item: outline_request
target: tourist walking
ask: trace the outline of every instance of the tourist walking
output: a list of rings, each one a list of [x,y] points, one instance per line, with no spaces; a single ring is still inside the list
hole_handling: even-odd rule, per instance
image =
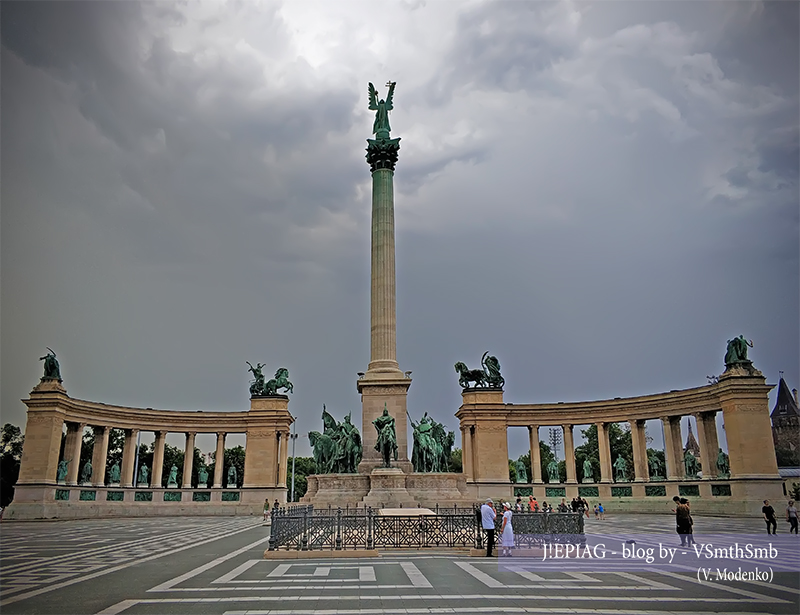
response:
[[[263,511],[263,517],[264,521],[268,521],[270,506],[268,498],[265,501]]]
[[[589,511],[590,509],[588,501],[584,498],[583,497],[582,501],[586,517],[587,518],[589,518]]]
[[[600,520],[605,520],[605,513],[603,505],[600,503],[598,503],[598,507],[597,507],[599,515]]]
[[[485,503],[481,506],[482,529],[486,532],[487,548],[486,557],[492,557],[492,551],[494,546],[495,536],[495,525],[496,513],[494,509],[492,499],[488,498]]]
[[[501,536],[500,543],[501,549],[500,556],[511,556],[511,550],[514,546],[514,536],[512,524],[512,517],[513,515],[510,503],[506,502],[503,504],[504,510],[501,531]]]
[[[682,547],[691,546],[694,542],[692,535],[692,525],[693,523],[688,502],[685,498],[678,498],[677,496],[673,500],[677,504],[674,510],[676,517],[676,531],[680,537]]]
[[[770,505],[769,500],[764,500],[764,505],[762,508],[762,513],[766,522],[767,528],[767,534],[776,534],[777,523],[776,521],[774,508]],[[772,528],[772,532],[770,532],[770,527]]]
[[[795,500],[790,500],[787,507],[786,512],[786,519],[790,524],[790,528],[789,533],[793,533],[798,534],[798,510],[795,505]]]

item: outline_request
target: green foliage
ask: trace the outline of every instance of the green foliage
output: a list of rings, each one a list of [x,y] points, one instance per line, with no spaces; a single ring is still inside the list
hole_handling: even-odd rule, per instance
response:
[[[458,473],[463,472],[462,449],[458,448],[451,451],[450,464],[451,471]]]
[[[533,475],[531,469],[530,451],[524,455],[519,457],[519,460],[522,461],[527,473],[528,482],[531,483],[533,482]]]
[[[18,479],[24,439],[19,427],[6,423],[2,428],[2,432],[0,436],[0,505],[7,506],[13,499],[15,485]]]
[[[316,465],[313,457],[297,457],[295,460],[295,478],[294,501],[298,501],[304,496],[307,491],[307,476],[316,472]],[[287,484],[289,497],[291,497],[292,471],[292,458],[288,457],[288,463]]]
[[[800,451],[791,449],[784,447],[776,447],[775,450],[777,463],[778,467],[795,467],[800,466]]]
[[[517,477],[515,466],[515,461],[511,459],[508,459],[509,480],[513,483],[516,483]]]
[[[24,439],[20,428],[7,422],[2,428],[0,439],[0,452],[3,456],[8,455],[19,461],[22,455]]]
[[[580,480],[583,476],[582,470],[585,458],[590,456],[593,472],[593,478],[595,482],[599,482],[601,477],[599,461],[599,452],[597,426],[593,425],[581,431],[582,435],[586,442],[582,445],[575,448],[575,455],[576,465],[579,471],[576,475]],[[634,478],[631,430],[622,428],[616,423],[610,423],[608,431],[611,458],[610,462],[613,464],[619,456],[623,457],[628,465],[630,479]]]

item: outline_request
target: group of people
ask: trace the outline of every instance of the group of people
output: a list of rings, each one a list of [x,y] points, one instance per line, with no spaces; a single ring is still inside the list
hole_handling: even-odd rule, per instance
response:
[[[770,504],[770,500],[764,500],[764,505],[762,508],[762,514],[765,520],[768,534],[776,534],[777,524],[775,516],[775,510]],[[794,500],[789,500],[786,509],[786,519],[790,524],[789,533],[793,533],[798,534],[798,510]]]
[[[525,512],[526,506],[518,496],[514,505],[507,501],[502,503],[503,513],[499,543],[501,556],[511,556],[511,550],[514,546],[514,534],[512,520],[513,512]],[[495,537],[497,513],[492,498],[487,498],[480,508],[480,514],[482,527],[486,534],[487,544],[486,557],[492,557],[495,544]],[[578,497],[574,497],[569,505],[563,497],[557,507],[557,512],[562,513],[570,512],[584,514],[588,517],[589,505],[585,499]],[[528,512],[535,512],[550,513],[554,512],[553,507],[544,500],[540,506],[535,497],[531,494],[527,507]],[[599,509],[600,518],[604,518],[604,511],[601,503],[595,506],[595,514],[597,518]]]

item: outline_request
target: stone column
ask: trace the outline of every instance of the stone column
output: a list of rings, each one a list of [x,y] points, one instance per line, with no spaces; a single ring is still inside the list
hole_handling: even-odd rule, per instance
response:
[[[165,440],[167,433],[166,431],[156,431],[155,436],[153,460],[153,465],[151,475],[151,487],[158,488],[162,487]]]
[[[224,451],[226,434],[223,432],[217,432],[215,459],[215,466],[213,482],[213,488],[222,488],[224,465]]]
[[[123,461],[121,471],[121,487],[133,487],[134,475],[133,477],[136,449],[136,442],[139,431],[138,429],[125,430],[125,438],[123,454]]]
[[[610,446],[608,436],[608,424],[600,422],[596,423],[598,438],[599,460],[601,472],[601,483],[612,483],[612,468]]]
[[[644,482],[649,480],[649,471],[647,458],[646,445],[645,422],[641,420],[634,419],[629,421],[630,428],[631,432],[635,482]]]
[[[396,358],[396,293],[395,260],[394,206],[393,193],[393,168],[379,168],[372,172],[373,184],[372,197],[371,284],[371,357],[367,372],[392,372],[402,376]]]
[[[577,483],[573,436],[573,426],[567,424],[562,426],[565,455],[566,475],[566,483]]]
[[[95,440],[93,449],[92,462],[93,473],[92,478],[92,484],[97,487],[101,487],[105,485],[105,477],[107,453],[110,431],[110,427],[102,426],[93,426]]]
[[[289,437],[290,432],[278,431],[279,449],[278,481],[277,479],[278,486],[287,487],[288,465]]]
[[[676,451],[674,439],[674,425],[675,421],[674,417],[661,417],[662,425],[664,436],[664,449],[666,468],[666,478],[669,480],[677,480],[684,475],[682,473],[678,474],[679,470],[678,466],[682,464],[682,459],[676,458]],[[678,436],[678,442],[680,442],[680,433]]]
[[[679,479],[685,478],[685,467],[683,459],[684,452],[681,431],[681,422],[682,416],[672,417],[670,424],[673,433],[672,438],[673,445],[675,449],[674,457],[676,461],[676,474]]]
[[[368,138],[367,159],[372,175],[371,246],[370,361],[366,373],[357,382],[357,388],[362,397],[362,429],[363,457],[358,469],[360,473],[369,473],[373,469],[382,465],[380,453],[374,449],[377,439],[377,433],[372,423],[386,409],[395,420],[398,455],[396,466],[407,472],[412,470],[408,455],[406,397],[411,381],[399,368],[396,355],[396,287],[393,177],[399,149],[399,138],[390,139],[387,131],[381,131],[375,140]]]
[[[192,478],[193,460],[196,432],[187,432],[186,434],[185,451],[183,469],[183,488],[188,489],[192,488]]]
[[[528,426],[530,447],[531,471],[532,475],[531,480],[533,484],[542,484],[541,452],[539,442],[538,425]]]
[[[70,423],[67,423],[67,430],[64,453],[65,458],[69,461],[68,470],[66,481],[66,485],[77,485],[81,471],[80,462],[81,450],[83,433],[86,423]]]
[[[700,412],[693,415],[696,420],[700,448],[703,479],[711,480],[717,477],[718,471],[716,464],[719,447],[716,425],[716,412]]]
[[[472,457],[471,434],[471,426],[461,426],[462,442],[462,471],[464,474],[467,481],[473,481]]]

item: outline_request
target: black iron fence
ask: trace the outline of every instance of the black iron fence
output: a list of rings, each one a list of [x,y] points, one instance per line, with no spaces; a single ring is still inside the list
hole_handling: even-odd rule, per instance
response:
[[[482,528],[479,508],[437,508],[437,514],[403,515],[382,515],[373,508],[317,509],[310,505],[273,509],[269,550],[284,548],[291,550],[330,550],[463,547],[484,548],[485,534]],[[549,543],[585,543],[583,515],[576,513],[518,513],[512,515],[516,547],[529,548]],[[499,514],[495,520],[498,538],[503,516]]]

